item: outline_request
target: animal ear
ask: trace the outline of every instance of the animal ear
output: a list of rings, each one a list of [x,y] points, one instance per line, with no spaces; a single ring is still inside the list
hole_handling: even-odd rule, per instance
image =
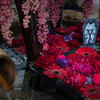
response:
[[[10,90],[14,88],[16,84],[17,80],[17,72],[13,62],[12,61],[5,52],[1,49],[0,50],[0,87],[4,90]]]

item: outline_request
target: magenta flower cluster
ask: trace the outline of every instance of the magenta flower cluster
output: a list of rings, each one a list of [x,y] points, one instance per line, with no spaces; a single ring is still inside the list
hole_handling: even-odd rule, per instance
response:
[[[58,22],[60,18],[61,8],[62,8],[64,4],[64,0],[48,0],[48,10],[50,17],[51,20],[54,27],[55,28],[57,24],[57,22]]]
[[[13,14],[11,8],[11,4],[10,0],[0,0],[0,20],[1,30],[0,31],[2,32],[3,38],[7,40],[7,43],[10,44],[12,43],[13,37],[10,36],[14,33],[10,31],[10,27],[13,20]]]

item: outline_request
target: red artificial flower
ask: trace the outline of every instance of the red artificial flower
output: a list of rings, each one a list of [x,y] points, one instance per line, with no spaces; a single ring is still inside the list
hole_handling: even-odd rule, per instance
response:
[[[90,63],[91,64],[89,59],[86,59],[84,56],[76,54],[77,53],[71,53],[73,54],[69,54],[67,57],[68,60],[69,58],[69,62],[72,66],[73,62],[81,63],[80,62],[82,63],[85,62],[86,63]]]
[[[85,62],[90,64],[90,65],[94,66],[96,59],[97,58],[91,57],[85,57],[85,56],[74,53],[70,54],[67,56],[67,59],[71,59],[72,63],[75,62],[81,62],[85,60]]]
[[[87,47],[83,47],[79,48],[76,52],[76,54],[78,54],[84,56],[84,57],[95,56],[97,55],[97,50],[96,52],[93,48]]]
[[[49,44],[47,45],[52,45],[52,43],[56,42],[55,37],[56,36],[52,34],[48,34],[46,42]]]
[[[81,35],[82,33],[82,27],[84,23],[82,22],[78,23],[75,25],[78,27],[78,31]]]
[[[100,54],[97,54],[95,58],[95,59],[100,61]]]
[[[56,48],[60,48],[59,49],[62,53],[65,52],[69,51],[69,47],[68,47],[66,42],[64,41],[59,41],[54,43],[53,42],[52,47]]]
[[[58,66],[54,63],[50,66],[47,67],[49,68],[44,68],[43,74],[49,77],[50,78],[55,78],[55,77],[59,79],[63,79],[66,75],[67,76],[68,71],[63,68],[60,68],[60,66]]]
[[[74,40],[69,40],[67,43],[68,47],[71,49],[75,49],[81,46],[81,42],[76,41],[78,40],[72,39]]]
[[[71,84],[73,84],[75,88],[78,88],[83,85],[86,81],[86,77],[83,75],[79,73],[74,73],[73,76],[70,77],[71,81]]]
[[[98,98],[99,100],[100,98],[100,86],[98,86],[90,84],[87,84],[85,85],[78,90],[81,92],[82,92],[82,94],[85,98],[89,98],[93,99],[93,100]]]
[[[63,35],[56,34],[55,36],[54,34],[55,39],[63,39]]]
[[[80,22],[76,24],[76,26],[81,27],[82,27],[84,23],[82,22]]]
[[[67,28],[60,27],[58,28],[56,28],[55,32],[62,33],[60,34],[66,35],[71,33],[72,32],[66,29]]]
[[[50,46],[48,50],[44,50],[43,53],[44,55],[48,55],[56,57],[57,55],[63,53],[58,49],[60,48],[51,47]]]
[[[67,45],[65,41],[64,40],[60,40],[52,44],[52,47],[56,47],[57,48],[62,47],[66,47]]]
[[[83,37],[82,34],[77,33],[73,33],[75,34],[72,34],[73,38],[77,40],[82,42],[83,41]]]
[[[16,49],[17,53],[18,52],[22,54],[26,54],[26,50],[24,45],[21,46]]]
[[[93,83],[96,85],[100,85],[100,74],[97,74],[93,75]]]
[[[13,40],[11,45],[12,45],[13,48],[22,47],[20,46],[24,45],[24,40],[22,36],[21,36],[17,39]]]
[[[96,61],[95,64],[93,71],[94,69],[94,73],[99,74],[100,72],[100,60],[98,61]]]
[[[63,35],[56,34],[56,35],[49,34],[47,38],[47,41],[46,41],[51,47],[52,43],[57,43],[61,41],[64,41],[63,36]]]
[[[62,80],[66,83],[66,84],[72,86],[70,87],[78,88],[82,86],[86,81],[86,77],[83,75],[77,72],[72,72],[74,73],[69,73],[67,77]]]
[[[54,56],[48,55],[44,55],[46,56],[39,56],[39,57],[36,62],[37,63],[35,63],[37,67],[46,68],[48,66],[52,65],[52,64],[54,61]]]
[[[76,26],[70,26],[69,29],[69,31],[74,32],[78,32],[78,27]]]

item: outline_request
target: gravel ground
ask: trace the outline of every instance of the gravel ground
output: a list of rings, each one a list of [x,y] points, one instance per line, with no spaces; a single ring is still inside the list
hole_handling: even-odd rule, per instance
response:
[[[65,98],[59,93],[58,93],[54,88],[52,92],[49,91],[49,93],[45,87],[43,91],[43,89],[40,91],[35,91],[31,89],[30,90],[29,83],[30,78],[34,77],[34,73],[30,71],[26,71],[25,74],[24,80],[22,85],[22,89],[21,90],[19,89],[20,90],[16,89],[14,90],[9,94],[2,91],[0,93],[0,100],[69,100]]]
[[[58,95],[60,94],[56,91],[50,92],[45,91],[47,90],[35,91],[29,88],[29,82],[30,78],[34,76],[34,73],[30,71],[26,71],[24,80],[22,88],[20,100],[61,100],[60,98],[62,98],[62,99],[63,100],[68,100],[64,98],[63,99],[62,96],[59,97]]]
[[[16,89],[12,91],[13,92],[9,95],[8,93],[8,97],[7,99],[7,94],[5,97],[5,93],[2,93],[0,96],[0,100],[69,100],[65,98],[59,93],[58,93],[54,88],[52,92],[48,92],[47,89],[46,89],[39,91],[35,91],[29,88],[29,82],[30,78],[34,76],[34,73],[30,71],[26,71],[25,74],[24,80],[22,86],[22,90],[20,91],[21,90],[16,90]]]

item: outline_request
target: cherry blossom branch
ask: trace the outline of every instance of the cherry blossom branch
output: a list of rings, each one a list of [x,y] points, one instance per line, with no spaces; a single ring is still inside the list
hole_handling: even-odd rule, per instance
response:
[[[84,8],[82,13],[83,19],[84,22],[87,18],[89,18],[92,12],[94,5],[93,4],[93,0],[84,0],[86,1],[82,0],[84,1],[81,0],[82,3]]]
[[[14,33],[10,31],[10,27],[13,20],[13,14],[11,10],[12,10],[11,5],[11,4],[10,0],[1,0],[0,3],[0,20],[1,30],[0,30],[2,33],[4,39],[6,39],[8,44],[11,44],[14,37],[12,37],[10,36]]]
[[[25,16],[23,20],[23,24],[24,28],[28,28],[29,26],[28,25],[30,22],[31,15],[29,15],[30,10],[31,11],[35,14],[37,11],[37,13],[38,19],[37,17],[38,25],[37,23],[38,31],[37,32],[38,40],[41,44],[45,42],[46,42],[47,34],[49,30],[48,29],[48,25],[46,24],[47,22],[48,12],[46,10],[47,4],[47,0],[25,0],[27,1],[23,3],[22,6],[22,11],[23,11]]]
[[[61,8],[62,8],[64,4],[64,0],[48,0],[48,8],[47,6],[48,10],[49,13],[50,17],[50,18],[54,27],[55,28],[57,24],[57,22],[58,22],[60,18]]]

